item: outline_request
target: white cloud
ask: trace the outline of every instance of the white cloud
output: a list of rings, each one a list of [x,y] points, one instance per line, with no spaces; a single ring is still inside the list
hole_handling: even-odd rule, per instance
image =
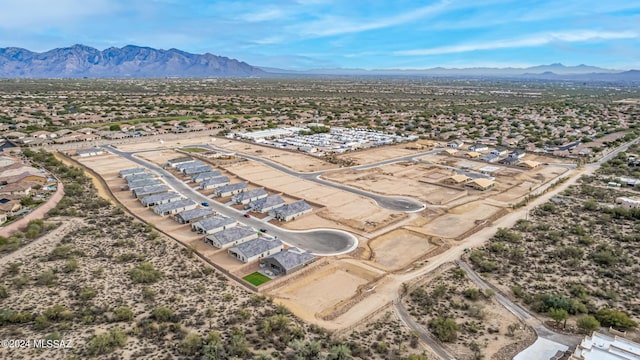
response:
[[[243,14],[241,17],[242,20],[250,22],[258,22],[276,20],[283,18],[285,16],[285,12],[280,9],[271,8],[273,9],[267,9],[267,10],[251,12],[252,13]]]
[[[408,56],[414,56],[437,55],[455,53],[459,53],[482,50],[487,50],[511,48],[532,47],[544,45],[555,42],[579,42],[595,40],[629,39],[638,37],[638,33],[629,31],[619,32],[601,32],[586,30],[584,31],[556,32],[544,33],[517,39],[498,40],[478,43],[472,43],[438,47],[433,48],[398,51],[394,53],[395,55]]]
[[[304,35],[314,37],[321,37],[360,32],[400,25],[438,14],[446,10],[452,0],[443,0],[438,3],[386,18],[376,19],[369,21],[355,21],[341,17],[332,16],[328,16],[320,20],[302,26],[301,33]]]

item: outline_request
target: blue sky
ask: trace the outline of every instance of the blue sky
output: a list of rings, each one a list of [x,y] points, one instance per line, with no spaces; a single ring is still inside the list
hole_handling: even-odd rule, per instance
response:
[[[0,0],[0,47],[17,46],[39,52],[80,43],[102,49],[132,44],[166,49],[175,48],[196,53],[208,52],[241,60],[254,65],[294,69],[328,68],[399,69],[416,69],[440,66],[447,67],[522,67],[561,62],[566,65],[586,64],[618,69],[640,69],[640,0],[581,1],[577,0],[425,0],[421,1],[403,0],[277,0],[249,1],[187,0]]]

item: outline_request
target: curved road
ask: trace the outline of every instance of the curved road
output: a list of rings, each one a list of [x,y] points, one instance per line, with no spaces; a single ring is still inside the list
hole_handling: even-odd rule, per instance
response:
[[[256,161],[285,173],[299,178],[335,188],[369,198],[375,201],[380,207],[394,211],[409,212],[416,212],[425,209],[426,205],[412,198],[397,196],[386,196],[373,193],[325,180],[319,177],[327,171],[307,172],[298,172],[269,160],[259,157],[240,153],[236,153],[236,156]],[[433,152],[418,154],[414,154],[394,159],[387,160],[376,163],[360,166],[350,167],[353,169],[366,169],[402,161],[413,161],[413,158],[425,155]],[[226,153],[232,152],[206,144],[202,145],[193,145],[189,147],[204,147],[217,152]]]
[[[287,245],[298,247],[320,256],[338,255],[352,251],[357,247],[358,241],[353,235],[342,230],[330,229],[317,229],[305,231],[294,231],[281,228],[256,218],[243,218],[243,212],[212,200],[198,192],[159,166],[137,157],[132,153],[120,151],[111,146],[102,146],[112,153],[122,157],[151,170],[164,179],[166,183],[176,191],[198,203],[209,202],[211,208],[220,214],[237,220],[256,229],[266,229],[268,234],[276,236]]]

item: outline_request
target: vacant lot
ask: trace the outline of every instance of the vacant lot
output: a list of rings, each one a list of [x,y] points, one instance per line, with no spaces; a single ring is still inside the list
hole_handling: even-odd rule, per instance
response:
[[[449,213],[436,218],[432,221],[423,227],[424,231],[437,237],[450,238],[454,238],[481,222],[488,218],[501,208],[486,204],[481,201],[474,201],[449,210]]]
[[[405,229],[397,229],[371,240],[369,244],[375,254],[373,260],[377,263],[390,270],[394,270],[401,269],[411,264],[431,250],[437,247],[430,242],[430,236]]]

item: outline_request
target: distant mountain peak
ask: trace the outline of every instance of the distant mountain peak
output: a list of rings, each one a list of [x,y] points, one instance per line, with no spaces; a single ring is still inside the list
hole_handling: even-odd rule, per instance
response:
[[[95,78],[112,78],[133,77],[146,78],[153,77],[157,78],[168,77],[249,77],[264,76],[265,72],[244,62],[210,54],[201,55],[193,54],[177,49],[164,50],[132,45],[127,45],[121,48],[111,47],[101,51],[92,47],[81,44],[75,44],[69,47],[57,48],[41,53],[37,53],[21,48],[0,48],[0,77],[11,78],[59,78],[63,77],[74,78],[84,77]]]

